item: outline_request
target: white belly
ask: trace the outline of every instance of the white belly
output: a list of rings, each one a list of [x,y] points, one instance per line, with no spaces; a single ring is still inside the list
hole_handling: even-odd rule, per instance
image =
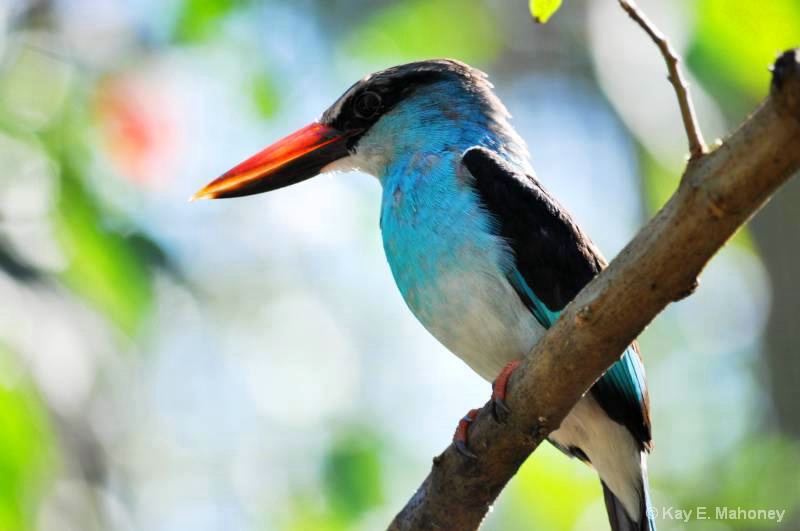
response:
[[[470,240],[466,241],[464,229],[433,233],[423,225],[404,224],[402,235],[384,229],[384,241],[388,260],[398,286],[411,311],[434,337],[488,381],[492,381],[507,362],[524,357],[543,334],[544,329],[525,306],[506,278],[505,265],[507,246],[496,236],[474,230],[470,232]]]
[[[431,288],[433,296],[425,307],[418,308],[417,316],[425,327],[446,347],[458,356],[487,381],[492,381],[508,361],[523,359],[545,331],[521,301],[505,278],[482,271],[455,271],[440,276]]]

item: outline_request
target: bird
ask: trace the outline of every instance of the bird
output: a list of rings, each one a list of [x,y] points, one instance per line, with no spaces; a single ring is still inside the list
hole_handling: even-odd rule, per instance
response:
[[[385,255],[395,281],[410,311],[439,342],[492,385],[493,415],[501,423],[511,414],[505,402],[507,379],[568,304],[607,264],[599,250],[568,212],[541,184],[534,173],[526,144],[511,125],[511,117],[485,73],[454,59],[434,59],[398,65],[367,75],[352,85],[315,121],[271,145],[210,182],[191,198],[232,198],[276,190],[324,173],[357,170],[377,177],[382,187],[380,225]],[[587,392],[547,439],[559,450],[594,467],[601,481],[610,525],[613,531],[655,531],[647,478],[647,455],[652,447],[648,392],[642,359],[635,341]],[[453,442],[466,459],[478,458],[468,445],[468,429],[478,410],[472,410],[458,423]]]

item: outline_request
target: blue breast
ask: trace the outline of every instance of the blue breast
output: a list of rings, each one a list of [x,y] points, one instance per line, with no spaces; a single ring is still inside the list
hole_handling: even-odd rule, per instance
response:
[[[508,280],[508,274],[513,268],[513,257],[509,246],[491,230],[491,220],[481,206],[460,165],[460,152],[420,151],[397,159],[382,179],[383,189],[381,223],[385,253],[396,282],[408,306],[424,326],[442,343],[488,380],[492,380],[507,362],[524,356],[541,336],[543,329],[514,291]]]
[[[507,279],[514,266],[511,248],[492,229],[492,220],[482,208],[472,187],[472,177],[460,162],[465,149],[478,145],[494,149],[522,168],[527,164],[524,145],[508,124],[504,109],[489,108],[476,96],[447,84],[434,84],[379,121],[360,142],[360,149],[371,154],[365,162],[383,185],[381,224],[385,253],[395,280],[408,306],[424,326],[442,343],[486,379],[492,380],[506,363],[527,353],[542,334],[543,328],[523,304]]]

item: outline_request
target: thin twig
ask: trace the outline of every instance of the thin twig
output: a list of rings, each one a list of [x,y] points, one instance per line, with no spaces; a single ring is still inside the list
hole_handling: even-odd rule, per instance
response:
[[[619,4],[627,13],[650,37],[658,47],[666,63],[669,73],[668,78],[673,86],[679,103],[682,118],[688,140],[690,152],[690,160],[694,160],[705,154],[707,150],[697,119],[687,83],[679,67],[679,57],[670,44],[666,36],[650,21],[633,0],[618,0]]]

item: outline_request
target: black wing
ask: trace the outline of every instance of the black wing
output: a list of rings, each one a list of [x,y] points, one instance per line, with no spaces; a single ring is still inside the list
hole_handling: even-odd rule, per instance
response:
[[[534,177],[515,170],[494,152],[481,147],[474,147],[464,153],[462,162],[474,179],[473,185],[485,208],[495,219],[498,234],[507,241],[514,253],[517,271],[525,282],[509,279],[521,298],[543,325],[550,326],[560,312],[595,275],[605,267],[606,262],[589,238],[583,233],[565,209],[549,195]],[[592,388],[593,395],[611,418],[627,427],[644,447],[648,447],[651,439],[648,399],[641,360],[638,349],[634,343],[623,356]],[[541,303],[547,308],[542,312]]]

